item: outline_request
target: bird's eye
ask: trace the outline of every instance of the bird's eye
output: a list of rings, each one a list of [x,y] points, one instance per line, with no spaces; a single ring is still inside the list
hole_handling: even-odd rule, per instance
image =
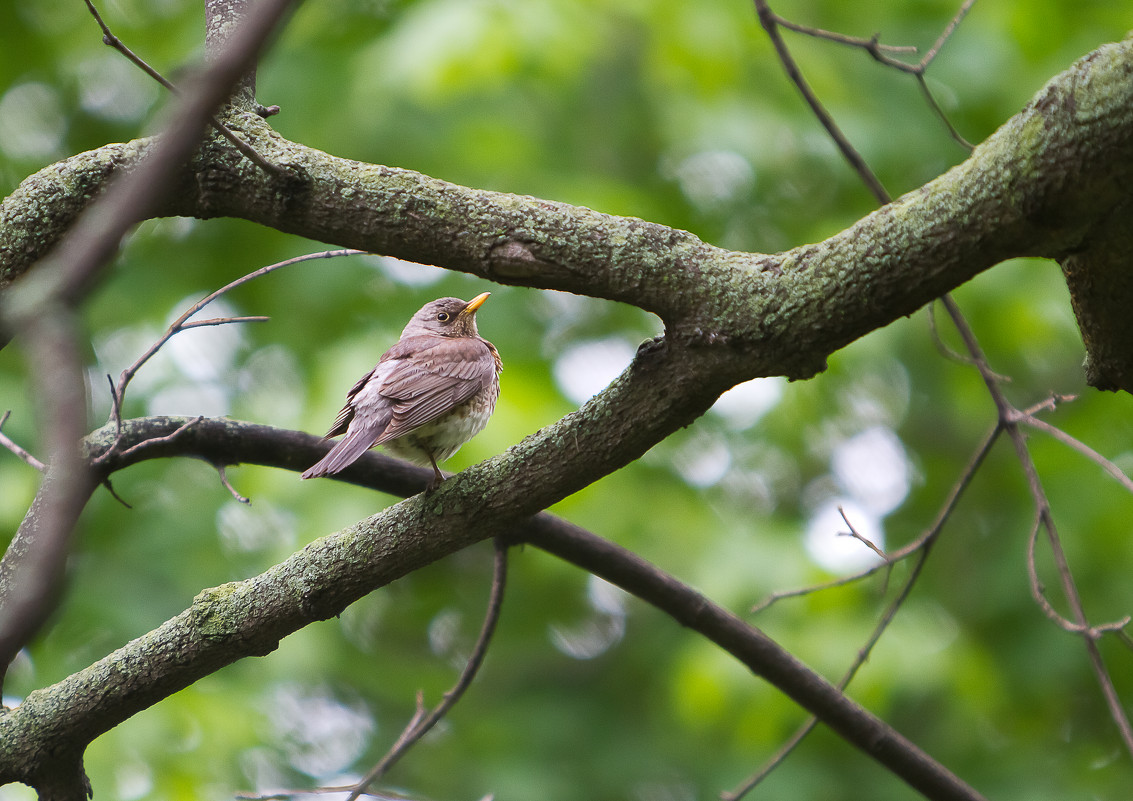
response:
[[[451,315],[448,313],[443,311],[438,313],[436,319],[440,322],[449,322]]]

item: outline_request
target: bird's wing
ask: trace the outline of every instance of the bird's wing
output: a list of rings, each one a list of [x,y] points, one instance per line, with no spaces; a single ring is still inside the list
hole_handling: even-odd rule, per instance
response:
[[[357,395],[370,380],[377,368],[361,377],[348,392],[346,401],[333,424],[324,437],[328,439],[338,436],[346,432],[351,421],[355,414],[355,408],[354,401]]]
[[[468,400],[493,379],[496,371],[495,358],[486,342],[478,338],[447,338],[430,336],[404,338],[385,354],[374,372],[375,379],[380,375],[379,393],[392,403],[393,417],[385,431],[378,437],[377,444],[399,437],[434,420]]]
[[[497,368],[496,356],[488,344],[477,338],[446,338],[435,336],[416,336],[402,339],[383,355],[377,366],[358,381],[347,394],[347,400],[326,437],[345,435],[322,459],[302,474],[303,479],[337,473],[355,461],[370,448],[401,436],[437,418],[469,399],[492,379]]]

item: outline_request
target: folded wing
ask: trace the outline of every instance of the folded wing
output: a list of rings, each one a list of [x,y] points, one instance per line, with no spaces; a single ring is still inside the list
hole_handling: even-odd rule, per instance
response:
[[[416,336],[402,339],[386,352],[375,368],[356,383],[347,394],[347,401],[326,437],[346,435],[325,457],[302,474],[303,479],[337,473],[355,461],[371,447],[398,438],[440,417],[468,400],[493,379],[497,368],[496,358],[487,343],[478,338],[448,338],[437,336]]]

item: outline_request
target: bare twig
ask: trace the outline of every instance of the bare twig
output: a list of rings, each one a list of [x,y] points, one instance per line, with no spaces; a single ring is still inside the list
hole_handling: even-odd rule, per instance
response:
[[[133,509],[133,505],[128,502],[123,498],[119,494],[115,489],[109,476],[107,476],[102,479],[101,484],[111,495],[114,499],[118,501],[121,505],[127,509]]]
[[[863,544],[876,554],[884,563],[891,566],[892,562],[889,556],[884,553],[879,547],[857,530],[849,519],[842,505],[838,505],[837,510],[849,529],[849,531],[843,534],[850,536]]]
[[[974,150],[975,145],[960,134],[936,99],[928,85],[926,77],[923,73],[918,73],[916,77],[918,85],[930,108],[946,127],[949,134],[961,147],[970,152]]]
[[[1040,529],[1045,531],[1064,596],[1070,607],[1073,621],[1067,620],[1056,612],[1046,599],[1038,579],[1033,546],[1028,548],[1028,571],[1032,578],[1032,592],[1044,613],[1062,627],[1081,635],[1096,679],[1101,689],[1111,716],[1129,753],[1133,756],[1133,728],[1120,700],[1096,642],[1098,631],[1111,630],[1118,624],[1098,628],[1090,624],[1058,534],[1049,502],[1018,422],[1022,415],[1004,396],[973,333],[953,301],[946,299],[945,305],[976,364],[998,411],[999,423],[1012,441],[1036,509],[1036,520],[1031,539],[1033,544]]]
[[[903,560],[923,550],[927,543],[932,540],[951,514],[963,493],[970,484],[979,468],[1000,434],[1000,430],[998,426],[992,429],[978,448],[954,486],[933,524],[907,545],[886,555],[886,562],[873,565],[856,573],[824,583],[791,590],[774,592],[749,610],[752,615],[761,612],[780,600],[812,594],[860,581]]]
[[[269,321],[271,317],[265,316],[244,316],[238,317],[211,318],[204,320],[186,322],[180,325],[180,330],[186,330],[194,328],[215,326],[236,323],[265,322]]]
[[[800,597],[847,585],[861,581],[877,572],[891,567],[892,563],[878,563],[851,575],[841,577],[819,584],[811,585],[791,590],[781,590],[772,592],[749,609],[749,614],[754,615],[764,611],[780,601],[792,598]]]
[[[121,432],[122,410],[126,389],[139,370],[174,336],[182,331],[199,327],[248,322],[261,322],[270,319],[262,316],[226,317],[194,321],[189,319],[221,296],[242,285],[284,267],[310,260],[363,254],[364,250],[340,249],[306,254],[262,267],[235,280],[208,295],[193,305],[173,321],[161,337],[155,342],[129,367],[122,371],[116,386],[111,382],[112,407],[110,420],[116,424]],[[103,454],[100,461],[104,461],[114,453],[112,449]]]
[[[923,75],[963,19],[974,4],[976,0],[965,0],[957,12],[945,27],[942,32],[920,61],[912,63],[888,57],[884,53],[915,53],[919,49],[914,46],[894,46],[880,44],[880,34],[867,38],[855,37],[802,25],[788,20],[772,12],[771,15],[777,25],[799,33],[853,47],[863,49],[880,62],[896,69],[916,75]]]
[[[230,493],[237,502],[244,504],[250,504],[250,499],[238,493],[228,479],[224,465],[214,465],[222,484]]]
[[[898,46],[881,44],[879,33],[867,39],[807,26],[794,22],[775,14],[774,16],[776,24],[795,32],[845,45],[861,48],[871,52],[875,51],[895,53],[915,53],[919,49],[915,46]]]
[[[932,46],[918,64],[918,74],[922,75],[935,58],[974,4],[976,0],[964,0],[960,8]]]
[[[1048,397],[1023,410],[1023,415],[1032,416],[1041,411],[1053,411],[1059,405],[1077,400],[1079,396],[1070,394],[1065,394],[1053,393]]]
[[[851,144],[809,86],[779,32],[779,17],[773,13],[765,0],[754,0],[759,19],[775,49],[784,70],[820,123],[826,130],[843,156],[850,164],[877,199],[883,204],[889,201],[888,194],[876,176],[858,152]]]
[[[499,619],[506,582],[507,562],[507,546],[499,537],[493,540],[494,548],[493,578],[488,608],[478,637],[471,654],[457,682],[443,697],[441,702],[425,716],[421,695],[418,696],[416,713],[389,751],[351,790],[345,801],[356,801],[372,783],[382,776],[456,704],[470,685],[484,660],[491,639]]]
[[[921,60],[914,64],[892,57],[889,53],[916,52],[917,47],[881,45],[879,33],[869,38],[855,37],[798,24],[776,14],[767,7],[765,0],[756,0],[755,5],[762,21],[778,52],[779,47],[767,23],[810,36],[861,49],[882,64],[914,76],[930,108],[946,127],[950,136],[961,146],[970,151],[974,148],[956,129],[942,109],[929,88],[925,76],[926,71],[976,0],[966,0]],[[780,51],[780,59],[786,64]]]
[[[919,557],[903,587],[882,616],[866,644],[862,648],[838,685],[839,690],[845,690],[856,675],[908,596],[921,572],[933,545],[940,535],[963,494],[972,481],[1001,431],[997,425],[985,438],[952,488],[932,525],[911,543],[888,557],[885,565],[877,565],[869,571],[838,581],[837,585],[859,580],[870,573],[891,565],[915,553]],[[721,794],[722,801],[738,801],[760,783],[799,745],[818,723],[817,717],[811,716],[759,769],[735,789]],[[837,586],[832,583],[793,592],[793,596]],[[768,601],[758,608],[765,608],[773,601]],[[778,597],[788,596],[785,592]]]
[[[119,52],[165,88],[175,95],[179,94],[177,87],[169,81],[143,59],[135,53],[110,30],[91,0],[85,0],[87,6],[103,33],[103,42]],[[277,176],[287,174],[285,169],[269,161],[214,116],[209,116],[207,122],[242,154],[260,168]]]
[[[933,342],[939,352],[947,359],[970,366],[976,366],[975,360],[970,356],[957,351],[944,342],[939,330],[936,319],[936,305],[940,298],[927,305],[928,320]],[[997,381],[1008,384],[1012,381],[1011,377],[997,373],[993,373]]]
[[[151,448],[157,445],[166,444],[174,441],[203,420],[204,416],[198,416],[189,420],[168,435],[152,438],[136,444],[120,452],[116,451],[117,443],[93,461],[93,466],[100,467],[107,459],[109,455],[115,455],[123,459],[133,458],[137,452]]]
[[[1078,439],[1028,412],[1021,412],[1016,417],[1016,422],[1022,423],[1046,433],[1084,456],[1099,466],[1110,476],[1117,481],[1128,491],[1133,492],[1133,480],[1128,476],[1114,463]]]
[[[6,410],[0,418],[0,445],[2,445],[30,466],[40,472],[46,472],[46,465],[16,443],[1,431],[3,426],[10,416],[11,410]]]

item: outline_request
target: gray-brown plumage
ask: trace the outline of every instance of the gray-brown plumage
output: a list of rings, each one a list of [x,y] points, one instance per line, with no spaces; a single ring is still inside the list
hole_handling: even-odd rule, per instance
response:
[[[420,309],[405,327],[398,342],[382,355],[377,365],[348,391],[346,403],[326,437],[345,435],[324,457],[300,476],[305,479],[339,473],[369,449],[380,444],[399,457],[435,469],[431,488],[444,479],[437,463],[448,458],[485,426],[497,401],[502,363],[494,346],[478,335],[474,314],[490,294],[486,292],[467,302],[450,297],[432,301]]]

